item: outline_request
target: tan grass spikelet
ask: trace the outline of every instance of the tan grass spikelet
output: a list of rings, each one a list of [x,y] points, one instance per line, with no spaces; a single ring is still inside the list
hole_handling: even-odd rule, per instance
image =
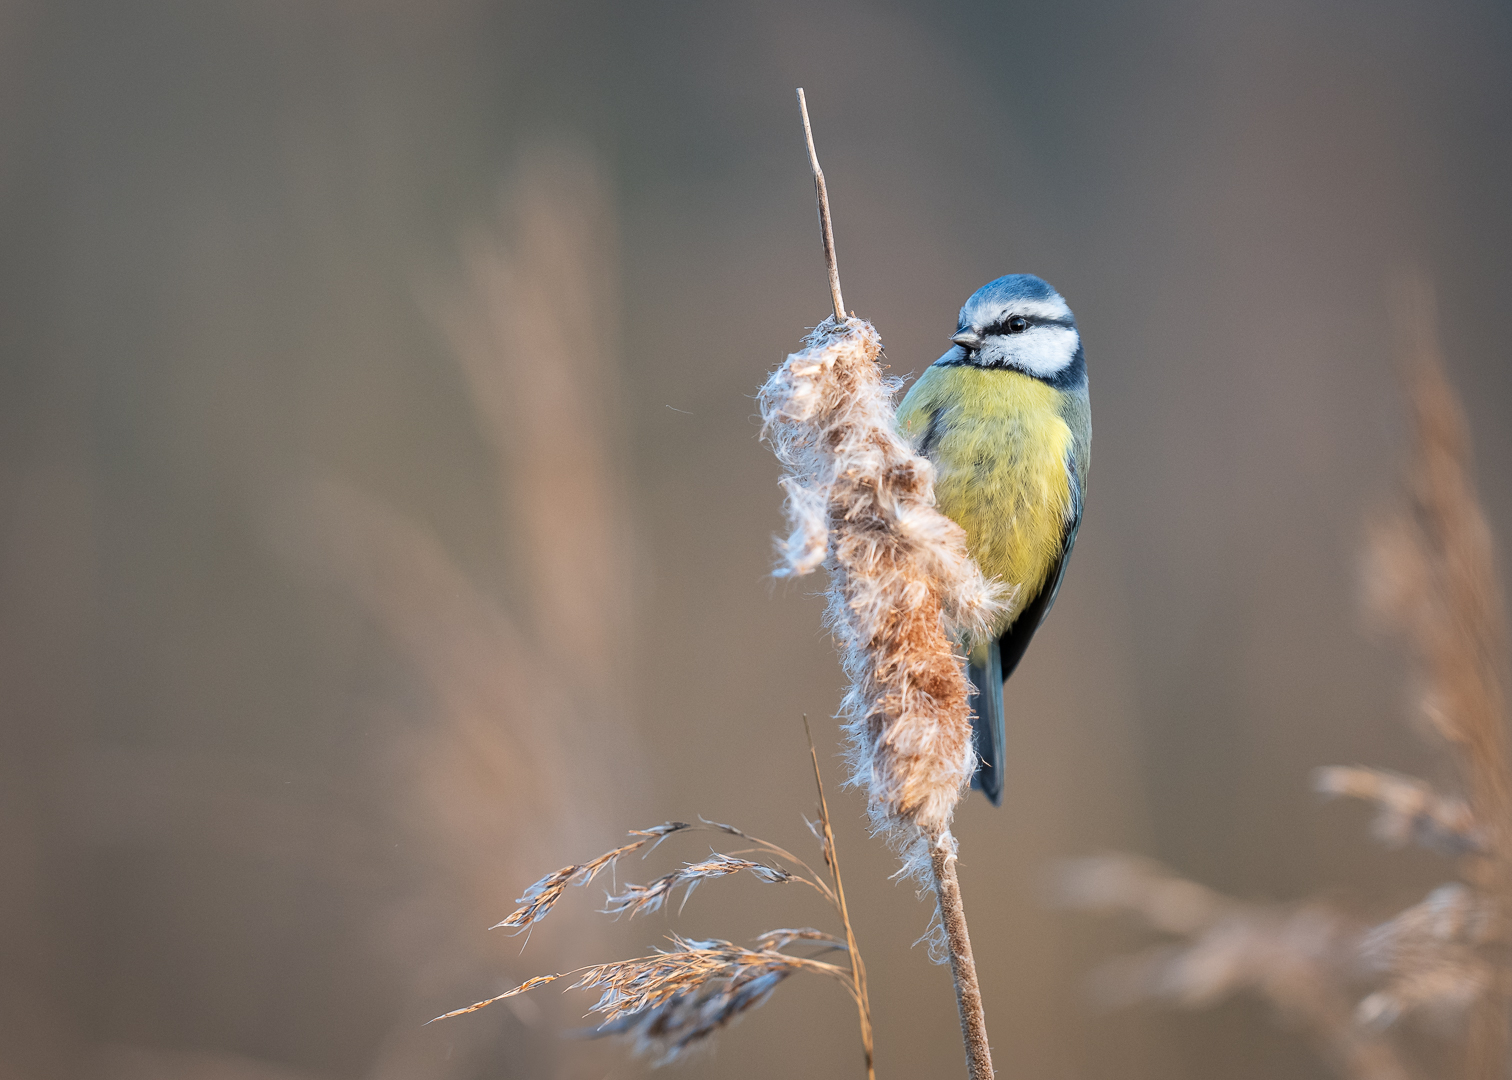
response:
[[[983,576],[967,553],[964,531],[934,508],[932,466],[896,433],[894,399],[899,383],[882,375],[880,338],[870,323],[853,318],[840,325],[827,318],[771,376],[758,394],[766,437],[787,473],[782,481],[791,531],[779,544],[781,577],[804,575],[824,564],[831,576],[828,617],[852,686],[843,703],[854,782],[866,786],[874,822],[883,827],[915,826],[931,836],[944,833],[974,768],[968,689],[956,643],[962,634],[983,631],[1002,608],[1004,588]]]
[[[824,962],[779,951],[793,941],[820,940],[832,949],[845,947],[831,936],[808,930],[775,930],[760,936],[753,950],[720,939],[692,940],[674,934],[669,937],[674,947],[647,956],[586,967],[573,972],[538,976],[500,994],[439,1016],[431,1022],[465,1015],[575,974],[571,989],[600,989],[601,995],[589,1011],[603,1017],[595,1035],[630,1035],[636,1039],[638,1052],[649,1054],[656,1064],[665,1064],[749,1010],[763,1004],[780,982],[798,971],[811,971],[834,978],[852,992],[847,970]]]
[[[784,928],[765,932],[756,941],[757,948],[763,950],[783,949],[797,941],[809,941],[818,943],[829,949],[849,950],[848,943],[832,935],[813,928]]]
[[[1446,854],[1457,855],[1480,850],[1483,842],[1469,804],[1463,799],[1440,794],[1424,781],[1382,770],[1359,767],[1329,766],[1314,771],[1314,788],[1328,796],[1347,796],[1375,803],[1379,811],[1373,826],[1374,835],[1390,846],[1398,847],[1414,840],[1426,847]]]
[[[682,887],[685,899],[701,881],[731,877],[743,871],[770,885],[803,881],[833,906],[846,930],[846,939],[811,928],[782,928],[759,935],[752,950],[717,938],[703,941],[671,936],[673,947],[651,955],[531,978],[510,990],[438,1016],[436,1020],[459,1017],[576,974],[568,989],[598,989],[601,996],[588,1012],[600,1015],[601,1023],[586,1034],[628,1036],[656,1065],[668,1063],[765,1001],[786,977],[805,970],[837,980],[857,1004],[867,1077],[873,1078],[870,1013],[864,972],[845,904],[815,752],[809,747],[820,796],[820,818],[826,842],[825,860],[832,884],[826,884],[807,863],[778,846],[726,824],[672,822],[630,834],[640,838],[580,864],[569,865],[544,876],[524,891],[520,908],[498,925],[520,931],[543,919],[570,884],[585,885],[623,856],[645,847],[648,855],[669,835],[699,829],[735,836],[795,869],[718,853],[675,870],[644,886],[630,885],[607,898],[605,914],[631,914],[658,910]],[[819,960],[817,956],[836,951],[846,952],[846,967]],[[796,945],[807,949],[805,955],[784,951]]]
[[[1350,985],[1365,974],[1361,957],[1362,927],[1323,904],[1272,905],[1244,903],[1172,874],[1151,860],[1113,854],[1065,863],[1059,876],[1059,899],[1065,906],[1104,913],[1124,913],[1178,940],[1106,963],[1093,982],[1106,1003],[1120,1005],[1155,999],[1188,1008],[1203,1008],[1241,992],[1255,992],[1286,1018],[1304,1027],[1325,1055],[1351,1080],[1409,1080],[1410,1072],[1378,1028],[1359,1023]]]
[[[490,1005],[522,994],[565,977],[565,973],[532,977],[519,985],[498,995],[446,1013],[432,1019],[429,1023],[457,1017],[478,1011]]]
[[[758,862],[736,858],[715,852],[707,859],[697,863],[690,863],[643,886],[632,884],[626,885],[622,892],[608,896],[604,913],[616,915],[627,914],[632,918],[638,914],[655,912],[671,899],[679,888],[683,889],[684,904],[702,881],[748,871],[759,880],[770,884],[785,883],[794,879],[787,871]]]
[[[1449,883],[1434,890],[1426,899],[1366,933],[1361,944],[1362,957],[1390,975],[1387,985],[1360,1001],[1356,1015],[1363,1025],[1385,1028],[1410,1011],[1425,1011],[1452,1018],[1461,1015],[1482,1000],[1495,981],[1495,967],[1476,950],[1490,939],[1495,914],[1482,896],[1461,883]]]
[[[602,989],[602,994],[591,1010],[605,1018],[594,1034],[633,1036],[637,1050],[658,1065],[668,1063],[709,1038],[748,1011],[762,1005],[781,982],[797,972],[808,971],[834,978],[854,994],[847,969],[807,957],[796,956],[770,948],[748,949],[720,939],[692,940],[672,935],[673,948],[650,956],[588,968],[572,987]]]
[[[543,877],[529,886],[517,900],[522,906],[489,929],[505,928],[518,932],[526,929],[546,916],[570,884],[587,885],[603,870],[613,866],[619,858],[649,845],[653,848],[669,835],[698,827],[684,822],[669,822],[644,830],[631,830],[630,835],[642,838],[600,855],[584,863],[566,866]]]

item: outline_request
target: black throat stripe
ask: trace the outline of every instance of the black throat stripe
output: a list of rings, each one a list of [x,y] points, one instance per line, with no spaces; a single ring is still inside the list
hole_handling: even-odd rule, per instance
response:
[[[957,358],[949,359],[951,352],[935,362],[934,366],[945,367],[968,366],[990,371],[1010,371],[1026,375],[1061,391],[1073,390],[1085,384],[1087,376],[1083,348],[1079,344],[1071,360],[1067,365],[1052,375],[1043,376],[1011,363],[1000,363],[990,364],[980,362],[974,353],[968,353],[962,348]]]

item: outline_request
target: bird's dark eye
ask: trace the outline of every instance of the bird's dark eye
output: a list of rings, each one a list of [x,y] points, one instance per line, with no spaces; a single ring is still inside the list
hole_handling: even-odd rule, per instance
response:
[[[1028,329],[1029,325],[1028,320],[1021,316],[1015,316],[1006,321],[1006,329],[1008,333],[1014,334],[1021,333]]]

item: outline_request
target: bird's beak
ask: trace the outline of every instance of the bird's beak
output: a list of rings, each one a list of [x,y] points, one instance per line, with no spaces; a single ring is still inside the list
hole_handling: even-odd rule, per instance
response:
[[[961,346],[969,351],[975,351],[980,348],[983,340],[980,335],[973,331],[967,330],[956,334],[950,339],[956,344]]]

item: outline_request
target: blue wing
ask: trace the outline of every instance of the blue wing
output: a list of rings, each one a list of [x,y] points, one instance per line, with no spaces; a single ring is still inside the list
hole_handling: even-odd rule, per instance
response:
[[[967,672],[976,692],[974,699],[973,734],[979,764],[971,786],[982,791],[994,806],[1000,805],[1003,785],[1002,768],[1005,757],[1005,724],[1003,706],[1003,687],[1018,665],[1034,635],[1052,608],[1061,586],[1082,518],[1082,499],[1075,471],[1071,469],[1074,514],[1067,524],[1058,559],[1039,594],[1026,606],[1011,626],[996,640],[974,650],[968,660]]]

